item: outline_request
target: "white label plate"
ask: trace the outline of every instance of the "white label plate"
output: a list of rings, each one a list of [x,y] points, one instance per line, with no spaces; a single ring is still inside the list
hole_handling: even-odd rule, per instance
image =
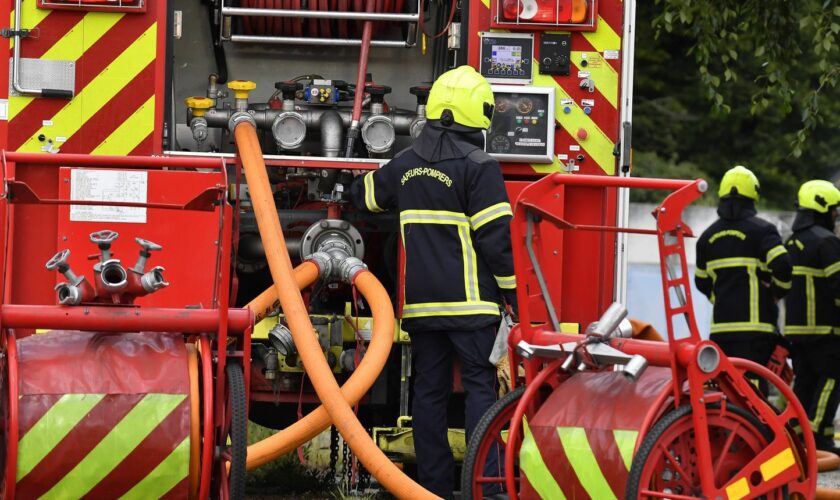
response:
[[[147,171],[101,170],[74,169],[71,172],[71,200],[131,202],[138,203],[146,203],[148,184]],[[70,214],[70,221],[107,222],[146,223],[146,208],[140,207],[87,206],[71,205]]]

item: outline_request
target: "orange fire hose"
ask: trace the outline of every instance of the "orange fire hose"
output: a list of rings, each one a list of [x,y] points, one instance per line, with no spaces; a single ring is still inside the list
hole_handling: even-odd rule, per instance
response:
[[[840,457],[833,453],[820,450],[816,451],[818,471],[821,472],[831,471],[840,467]],[[818,500],[840,500],[840,490],[827,488],[817,488],[815,499]]]
[[[290,285],[294,282],[291,263],[286,246],[254,125],[247,121],[240,121],[234,125],[234,137],[244,169],[253,207],[270,271],[294,341],[315,390],[334,423],[347,443],[367,469],[387,489],[398,498],[437,498],[405,475],[391,462],[373,442],[342,395],[316,339],[311,333],[313,328],[298,288]]]
[[[267,316],[276,307],[278,296],[274,287],[270,287],[250,301],[245,307],[251,310],[255,315],[255,323],[259,322]],[[303,289],[313,283],[317,280],[320,272],[318,266],[314,262],[306,261],[297,266],[293,271],[293,278],[299,289]]]
[[[357,368],[341,388],[341,394],[348,405],[355,405],[369,389],[385,365],[393,342],[394,326],[394,315],[387,292],[373,275],[366,270],[356,276],[354,283],[371,306],[373,321],[373,329],[371,341],[365,354]],[[294,424],[267,438],[248,446],[247,461],[246,467],[250,470],[276,459],[315,437],[331,424],[330,416],[323,406],[319,407]],[[299,289],[309,284],[298,281]],[[272,295],[276,298],[276,292],[272,289]]]
[[[200,396],[198,372],[198,358],[196,346],[193,344],[186,344],[190,390],[190,449],[189,472],[189,500],[198,499],[199,491],[201,445],[200,400]]]

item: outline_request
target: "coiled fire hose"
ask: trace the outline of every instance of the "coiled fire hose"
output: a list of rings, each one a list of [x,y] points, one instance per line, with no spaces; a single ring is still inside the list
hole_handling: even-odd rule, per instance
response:
[[[385,365],[393,342],[394,324],[394,315],[387,292],[373,275],[367,271],[363,271],[356,275],[354,284],[368,302],[372,310],[373,324],[372,338],[365,355],[357,368],[341,388],[342,397],[350,405],[356,404],[372,385]],[[260,466],[292,451],[324,430],[332,423],[329,415],[324,406],[320,406],[299,421],[271,436],[249,446],[247,454],[247,466],[249,470]],[[277,293],[274,288],[270,288],[249,303],[246,307],[254,311],[258,321],[270,310],[277,299]],[[308,260],[294,269],[294,278],[299,289],[306,287],[317,279],[319,270],[317,265]]]
[[[392,463],[373,442],[342,395],[317,341],[311,333],[313,328],[298,287],[293,285],[294,280],[292,268],[272,194],[255,127],[249,120],[232,120],[234,137],[243,166],[261,238],[269,267],[281,305],[304,366],[317,393],[337,429],[365,467],[386,489],[399,498],[423,499],[436,497],[409,478]]]

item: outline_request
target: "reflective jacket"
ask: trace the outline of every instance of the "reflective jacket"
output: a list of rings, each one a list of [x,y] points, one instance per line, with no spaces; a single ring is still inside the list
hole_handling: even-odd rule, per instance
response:
[[[813,210],[800,210],[794,222],[794,232],[786,244],[793,266],[793,288],[786,298],[786,311],[784,334],[795,335],[799,337],[811,335],[840,334],[840,241],[833,232],[817,222],[818,215]]]
[[[357,179],[351,187],[351,200],[358,209],[374,212],[395,209],[399,210],[401,234],[405,252],[405,282],[402,326],[407,331],[474,330],[499,321],[502,293],[510,304],[515,304],[515,283],[509,226],[512,214],[499,164],[479,147],[484,142],[481,134],[463,134],[445,130],[430,122],[412,147],[399,153],[386,165]]]
[[[714,304],[711,334],[721,334],[775,333],[778,313],[774,299],[781,299],[791,289],[791,266],[788,254],[775,227],[768,222],[755,216],[756,212],[752,200],[736,195],[722,198],[718,211],[720,218],[704,231],[697,242],[695,284]]]

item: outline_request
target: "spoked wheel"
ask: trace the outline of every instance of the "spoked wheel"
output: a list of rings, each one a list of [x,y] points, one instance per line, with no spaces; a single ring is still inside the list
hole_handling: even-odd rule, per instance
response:
[[[220,485],[220,499],[228,498],[232,500],[244,500],[245,494],[246,461],[247,445],[247,421],[245,387],[242,369],[239,365],[230,362],[225,368],[228,388],[226,413],[227,430],[225,434],[226,442],[222,442]]]
[[[696,449],[691,406],[687,404],[672,411],[659,420],[646,436],[633,460],[627,483],[626,498],[677,498],[686,499],[703,497],[700,482],[700,472],[696,457]],[[708,426],[715,484],[720,486],[732,479],[745,465],[763,450],[773,437],[767,428],[748,412],[735,406],[727,404],[725,413],[718,407],[711,406],[707,408]],[[778,490],[764,497],[768,500],[788,498],[786,491]]]
[[[500,399],[486,412],[477,425],[467,448],[462,469],[461,498],[479,500],[483,499],[483,485],[496,484],[501,490],[505,490],[505,475],[503,468],[507,436],[510,420],[521,397],[525,390],[525,386],[521,386]],[[486,475],[484,470],[489,454],[498,450],[499,462],[498,472],[494,475]],[[513,472],[518,475],[518,470]]]

